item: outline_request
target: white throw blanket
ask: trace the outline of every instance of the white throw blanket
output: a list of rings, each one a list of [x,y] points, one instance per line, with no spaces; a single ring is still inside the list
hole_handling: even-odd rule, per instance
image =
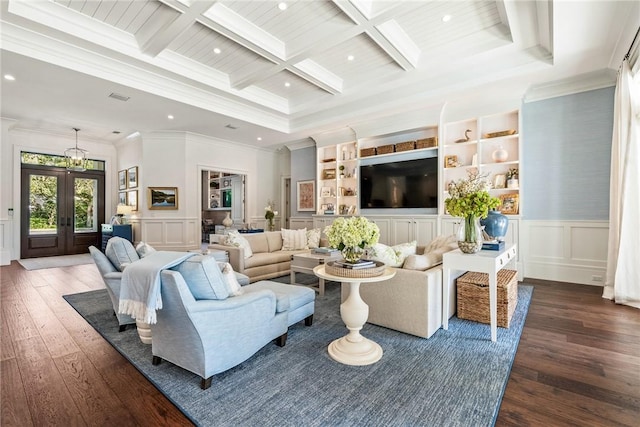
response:
[[[141,259],[130,264],[124,269],[121,282],[119,312],[150,324],[156,324],[156,310],[163,308],[160,289],[161,285],[160,272],[176,265],[197,254],[193,253],[162,251],[154,251]]]

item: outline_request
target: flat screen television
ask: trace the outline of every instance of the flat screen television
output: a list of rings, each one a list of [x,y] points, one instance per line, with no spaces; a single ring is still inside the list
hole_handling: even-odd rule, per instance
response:
[[[360,210],[374,212],[378,210],[382,213],[408,209],[412,212],[437,214],[438,200],[438,157],[431,157],[409,160],[388,162],[360,166]]]

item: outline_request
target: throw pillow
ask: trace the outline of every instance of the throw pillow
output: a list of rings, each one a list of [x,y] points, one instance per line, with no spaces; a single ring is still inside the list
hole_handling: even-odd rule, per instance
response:
[[[152,246],[144,242],[139,242],[135,249],[138,254],[140,258],[144,258],[146,256],[150,253],[156,251]]]
[[[230,263],[226,263],[218,262],[221,271],[226,284],[227,290],[230,296],[235,296],[242,295],[244,292],[240,284],[237,279],[233,269]]]
[[[373,246],[372,250],[368,258],[372,260],[382,262],[388,266],[393,267],[401,267],[408,256],[416,253],[417,241],[411,241],[413,242],[396,245],[392,247],[379,243]]]
[[[240,234],[237,230],[233,230],[228,233],[224,244],[228,246],[232,246],[242,248],[244,249],[244,259],[250,258],[253,254],[251,247],[248,241],[242,236]]]
[[[403,266],[404,269],[417,270],[423,271],[442,263],[442,258],[443,254],[457,248],[457,240],[455,236],[443,236],[435,239],[426,247],[423,255],[411,255],[407,257]]]
[[[320,243],[321,231],[319,228],[313,228],[315,229],[310,229],[306,231],[307,237],[307,244],[308,248],[312,249],[314,248],[318,248]]]
[[[308,249],[307,242],[307,232],[306,227],[302,229],[295,230],[283,229],[281,230],[283,241],[282,250],[286,251]]]
[[[105,250],[105,254],[117,270],[123,271],[125,267],[131,263],[140,259],[138,254],[130,241],[120,237],[116,236],[108,240]]]
[[[225,300],[229,295],[226,284],[217,262],[212,256],[194,255],[171,269],[179,272],[183,277],[192,294],[196,300]]]

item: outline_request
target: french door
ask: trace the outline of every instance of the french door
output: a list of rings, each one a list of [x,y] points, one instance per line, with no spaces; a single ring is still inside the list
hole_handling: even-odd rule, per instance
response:
[[[89,171],[83,172],[68,171],[61,168],[33,165],[22,165],[21,177],[21,258],[26,258],[84,253],[88,252],[88,247],[92,245],[100,247],[101,225],[104,221],[104,172]]]

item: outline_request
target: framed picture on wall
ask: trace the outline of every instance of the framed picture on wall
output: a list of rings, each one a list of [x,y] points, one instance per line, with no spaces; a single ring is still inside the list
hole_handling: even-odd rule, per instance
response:
[[[315,211],[315,180],[310,180],[306,181],[297,181],[297,211]]]
[[[139,167],[135,166],[130,168],[127,171],[128,182],[127,183],[127,188],[136,188],[138,185],[138,168]]]
[[[132,211],[137,211],[138,209],[138,190],[131,190],[127,192],[127,203],[132,209]]]
[[[125,192],[119,192],[118,195],[118,204],[121,205],[126,205],[127,203],[127,193]]]
[[[118,171],[118,189],[121,190],[125,190],[127,187],[127,171],[125,170],[120,170],[122,171]]]
[[[148,187],[148,201],[150,210],[178,210],[178,187]]]

